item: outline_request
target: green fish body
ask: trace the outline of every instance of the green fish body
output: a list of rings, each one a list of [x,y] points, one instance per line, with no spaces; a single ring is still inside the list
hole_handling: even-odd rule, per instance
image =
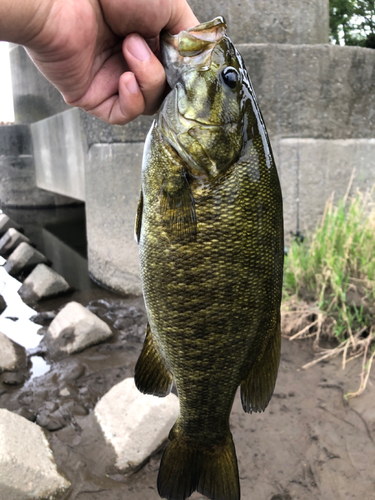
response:
[[[271,398],[276,379],[280,353],[280,309],[284,245],[281,190],[267,133],[248,74],[240,55],[226,34],[225,21],[220,17],[174,36],[166,35],[161,42],[167,78],[172,90],[166,98],[146,140],[142,172],[142,187],[136,222],[136,236],[139,246],[142,284],[149,323],[143,348],[135,370],[135,382],[141,392],[161,396],[168,395],[174,380],[180,401],[180,415],[169,436],[169,441],[162,458],[158,479],[158,490],[161,497],[171,500],[183,500],[196,490],[214,500],[239,500],[240,494],[236,455],[229,426],[229,417],[236,391],[240,385],[243,408],[247,412],[263,411]]]

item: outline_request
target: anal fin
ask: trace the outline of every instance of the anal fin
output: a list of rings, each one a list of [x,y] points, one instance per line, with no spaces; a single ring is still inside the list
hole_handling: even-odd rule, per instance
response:
[[[164,362],[161,357],[155,344],[152,335],[151,329],[149,324],[147,324],[146,338],[139,358],[136,364],[134,377],[136,386],[141,393],[163,397],[169,394],[171,390],[173,379],[171,374],[166,367]]]
[[[241,400],[244,411],[248,413],[264,411],[268,404],[272,396],[276,381],[279,366],[281,339],[279,327],[272,335],[261,358],[254,364],[248,375],[241,383]]]

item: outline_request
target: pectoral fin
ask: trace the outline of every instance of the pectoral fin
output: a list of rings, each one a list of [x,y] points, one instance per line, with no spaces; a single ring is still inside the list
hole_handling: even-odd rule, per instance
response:
[[[154,341],[150,326],[151,325],[147,324],[146,338],[139,358],[136,364],[134,377],[136,386],[141,393],[155,395],[161,397],[167,396],[171,390],[173,379],[171,374],[166,367],[164,362],[159,353]]]
[[[186,243],[190,241],[195,241],[197,230],[197,224],[195,208],[195,203],[185,171],[163,181],[162,186],[160,206],[160,210],[167,233],[171,239]]]
[[[140,195],[140,196],[137,208],[135,223],[135,238],[137,243],[139,244],[141,231],[142,222],[143,206],[143,193],[141,188]]]
[[[241,383],[241,400],[244,411],[248,413],[264,411],[268,404],[273,393],[276,381],[280,357],[280,353],[281,337],[279,329],[271,337],[263,354],[253,366],[249,374]]]

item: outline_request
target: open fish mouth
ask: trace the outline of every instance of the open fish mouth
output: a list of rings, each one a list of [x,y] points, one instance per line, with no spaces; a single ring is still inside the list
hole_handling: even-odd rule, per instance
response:
[[[226,35],[226,23],[223,17],[219,16],[213,20],[199,25],[181,32],[176,35],[172,35],[168,32],[162,33],[162,42],[170,45],[183,57],[193,57],[199,54],[208,48],[210,44],[215,44]]]
[[[201,24],[197,26],[181,32],[176,35],[172,35],[167,32],[162,33],[161,38],[162,58],[166,73],[168,83],[173,89],[179,80],[179,73],[199,68],[202,70],[209,68],[212,52],[217,44],[226,34],[226,23],[223,17],[220,16],[209,22]]]

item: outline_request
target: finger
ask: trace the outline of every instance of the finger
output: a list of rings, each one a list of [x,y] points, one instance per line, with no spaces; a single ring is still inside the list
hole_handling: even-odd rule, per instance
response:
[[[96,107],[87,111],[91,114],[111,124],[125,125],[139,116],[144,113],[145,105],[144,98],[133,73],[127,72],[120,77],[118,91],[118,95],[113,95]]]
[[[78,90],[75,92],[72,91],[64,93],[64,97],[67,103],[73,106],[78,106],[87,111],[97,106],[118,92],[118,86],[121,75],[128,69],[121,50],[120,51],[108,57],[103,61],[94,62],[93,69],[85,69],[85,74],[81,76],[81,80],[86,79],[93,75],[85,91],[78,94]],[[75,75],[75,81],[78,81],[78,75]]]
[[[101,5],[106,22],[117,35],[124,36],[135,31],[146,38],[150,38],[158,36],[161,30],[166,29],[175,34],[182,30],[195,26],[199,23],[188,4],[185,0],[160,0],[156,1],[144,0],[135,0],[124,3],[124,0],[101,0]]]
[[[134,73],[144,98],[145,104],[144,114],[154,114],[160,106],[166,92],[166,78],[164,69],[161,63],[149,47],[145,41],[140,35],[133,33],[126,38],[123,45],[123,50],[125,58],[130,70]]]

